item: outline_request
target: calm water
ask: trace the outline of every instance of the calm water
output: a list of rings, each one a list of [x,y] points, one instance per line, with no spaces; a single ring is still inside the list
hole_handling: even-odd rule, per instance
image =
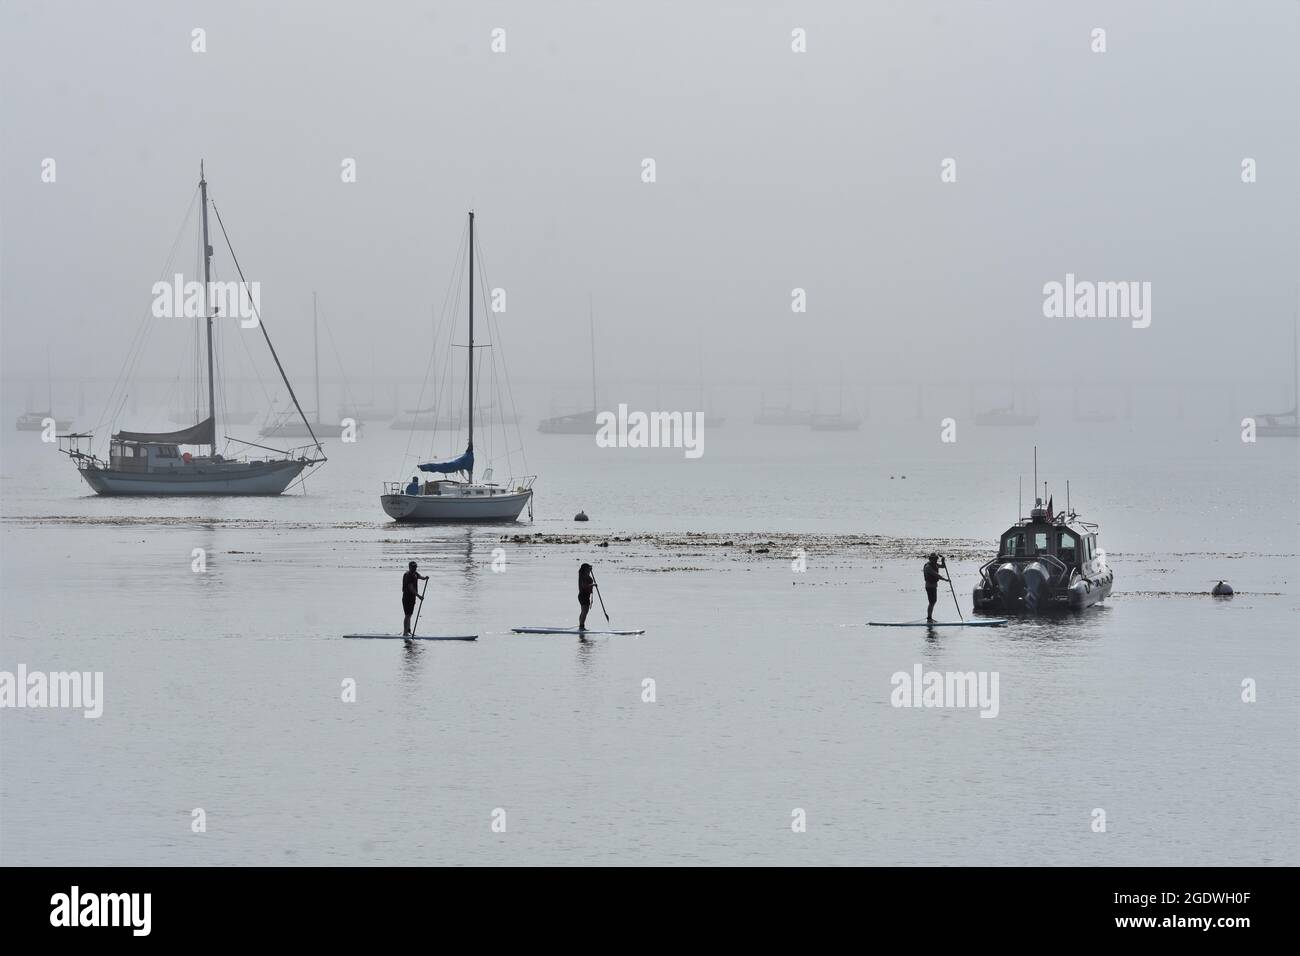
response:
[[[68,462],[31,434],[2,433],[0,669],[104,671],[106,707],[97,721],[73,711],[6,710],[0,716],[0,857],[6,864],[465,863],[872,863],[1299,864],[1297,443],[1283,440],[1249,446],[1188,431],[1109,425],[1087,434],[969,428],[955,447],[876,423],[848,436],[760,429],[734,421],[708,436],[705,456],[599,450],[587,439],[524,433],[531,470],[540,474],[535,522],[520,532],[671,535],[594,545],[502,543],[503,528],[415,529],[391,525],[377,508],[381,481],[410,475],[406,435],[373,426],[357,446],[338,446],[305,493],[269,500],[113,500],[91,497]],[[920,556],[936,544],[950,553],[963,609],[988,546],[1015,516],[1017,476],[1025,474],[1026,510],[1034,441],[1054,497],[1098,522],[1118,583],[1107,605],[1066,621],[944,632],[866,629],[865,620],[921,617]],[[890,707],[891,675],[919,664],[926,670],[999,672],[999,713]],[[522,637],[508,633],[513,624],[574,624],[576,566],[593,559],[614,626],[648,628],[641,638]],[[475,645],[341,641],[342,633],[398,629],[400,572],[412,556],[432,578],[420,630],[481,634]],[[1197,595],[1223,576],[1242,593],[1228,603]],[[788,549],[807,538],[808,571],[792,573]],[[1258,702],[1241,703],[1242,679],[1257,681]],[[206,810],[207,833],[190,832],[191,810]],[[1106,810],[1107,833],[1091,832],[1093,808]],[[208,571],[191,571],[192,549],[206,549]],[[873,535],[872,545],[825,539],[829,535]],[[794,809],[806,811],[807,832],[791,832]],[[684,531],[718,532],[696,544],[680,542]],[[347,678],[357,682],[356,703],[339,700]],[[505,809],[506,833],[491,830],[494,809]],[[766,555],[749,552],[767,534],[776,542]],[[655,681],[656,702],[642,702],[644,679]],[[569,520],[582,507],[594,517],[587,526]]]

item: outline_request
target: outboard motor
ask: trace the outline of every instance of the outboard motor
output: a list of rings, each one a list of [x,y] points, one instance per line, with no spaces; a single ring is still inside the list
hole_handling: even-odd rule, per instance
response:
[[[1047,599],[1051,574],[1049,570],[1042,562],[1034,561],[1026,565],[1023,574],[1023,579],[1025,591],[1025,604],[1032,611],[1036,611]]]
[[[1020,597],[1022,589],[1019,572],[1014,562],[1005,562],[996,568],[993,574],[993,578],[997,588],[1004,602],[1008,603],[1013,602]]]

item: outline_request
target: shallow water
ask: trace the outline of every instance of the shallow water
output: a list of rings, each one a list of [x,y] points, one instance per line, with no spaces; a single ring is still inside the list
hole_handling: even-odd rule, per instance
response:
[[[1,434],[0,669],[104,671],[106,704],[97,721],[70,710],[5,710],[0,718],[0,859],[9,864],[392,863],[873,863],[1298,864],[1297,472],[1294,441],[1238,448],[1191,433],[1100,435],[1086,442],[1000,429],[947,448],[877,425],[843,436],[732,425],[710,435],[705,456],[602,450],[583,437],[523,435],[539,483],[535,523],[514,528],[399,528],[378,511],[379,482],[409,475],[405,436],[374,426],[355,447],[337,446],[307,492],[278,499],[114,500],[90,497],[68,463],[30,434]],[[923,617],[919,556],[935,546],[949,554],[964,614],[979,565],[1014,514],[1016,485],[1035,439],[1058,507],[1069,475],[1073,507],[1096,522],[1118,579],[1107,605],[1066,619],[969,630],[870,629],[863,622]],[[998,672],[998,712],[891,707],[892,674],[923,670]],[[421,632],[480,633],[477,643],[351,642],[342,633],[398,629],[400,573],[410,557],[432,576]],[[648,628],[643,637],[516,636],[511,625],[576,623],[575,572],[579,561],[593,560],[613,626]],[[1229,602],[1203,595],[1222,576],[1241,592]],[[525,545],[503,534],[590,535]],[[208,832],[191,833],[191,810],[202,807]],[[1245,678],[1257,681],[1258,702],[1240,701]],[[193,548],[206,550],[207,572],[192,572]],[[356,680],[356,703],[341,702],[343,680]],[[1093,809],[1105,809],[1107,832],[1092,832]],[[792,571],[793,549],[807,551],[807,571]],[[807,832],[791,831],[795,809],[806,811]],[[505,810],[506,832],[491,829],[496,809]],[[942,617],[957,613],[941,592]]]

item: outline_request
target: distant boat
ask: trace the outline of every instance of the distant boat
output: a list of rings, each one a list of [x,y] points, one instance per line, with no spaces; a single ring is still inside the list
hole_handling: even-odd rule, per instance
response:
[[[448,415],[438,415],[435,409],[422,409],[420,410],[409,410],[394,418],[388,427],[394,430],[417,431],[457,431],[465,425],[464,419]],[[476,410],[476,420],[485,425],[493,424],[510,425],[520,424],[524,417],[516,413],[500,413],[495,408],[489,407]]]
[[[806,426],[811,425],[814,415],[812,411],[797,409],[792,406],[784,406],[782,407],[763,407],[754,419],[754,423],[759,425],[784,427],[795,426]]]
[[[839,392],[839,405],[837,411],[833,413],[815,413],[812,417],[810,423],[811,430],[828,432],[833,431],[858,431],[861,426],[861,419],[854,413],[845,411],[843,381],[841,376]]]
[[[815,414],[809,424],[812,431],[853,431],[860,430],[862,420],[855,415],[842,413],[833,413],[831,414]]]
[[[703,350],[701,345],[700,352],[699,370],[700,384],[700,395],[699,406],[703,413],[703,422],[706,429],[722,428],[726,421],[726,417],[713,414],[712,397],[705,385]]]
[[[755,424],[780,427],[805,426],[811,425],[814,415],[812,411],[794,408],[793,399],[793,386],[791,386],[791,399],[783,405],[768,405],[764,403],[760,404],[760,409],[754,419]]]
[[[1295,403],[1290,411],[1279,413],[1256,415],[1256,435],[1260,437],[1276,437],[1291,438],[1300,437],[1300,360],[1295,337],[1296,333],[1293,333],[1293,387],[1295,391]]]
[[[1014,402],[1003,407],[994,408],[983,412],[977,413],[974,417],[975,425],[982,426],[1025,427],[1036,425],[1040,417],[1035,413],[1017,410]]]
[[[371,342],[372,359],[370,397],[366,402],[359,402],[347,401],[340,411],[340,418],[353,418],[359,421],[375,422],[393,420],[397,413],[395,400],[392,409],[381,409],[376,402],[376,383],[378,379],[375,344]]]
[[[1080,423],[1110,423],[1116,421],[1118,417],[1114,412],[1086,407],[1081,394],[1081,388],[1076,386],[1073,391],[1072,401],[1073,405],[1073,420]]]
[[[93,441],[93,433],[61,435],[61,451],[70,456],[84,480],[97,494],[131,496],[182,495],[280,495],[303,470],[325,460],[323,453],[319,458],[285,452],[281,459],[229,459],[217,453],[216,398],[213,341],[213,308],[211,274],[212,246],[209,241],[207,182],[201,165],[199,188],[201,208],[204,294],[202,325],[206,328],[208,401],[206,418],[186,428],[170,432],[154,433],[121,430],[111,436],[107,461],[79,447],[82,440]],[[259,319],[260,329],[292,398],[293,392],[272,346],[264,322]],[[184,446],[207,447],[207,453],[198,455],[180,450]]]
[[[19,416],[16,421],[16,431],[43,431],[45,419],[54,419],[55,428],[56,432],[66,432],[72,428],[72,420],[67,418],[58,418],[51,410],[45,411],[28,411]],[[50,361],[50,353],[47,346],[47,378],[48,402],[47,409],[53,409],[52,382],[52,369]],[[31,395],[31,390],[29,385],[28,394],[29,402]]]
[[[56,419],[49,411],[40,411],[36,412],[27,412],[20,415],[16,421],[16,431],[43,431],[45,420],[54,418],[56,431],[63,432],[71,429],[73,422],[69,419]]]
[[[438,429],[438,416],[433,409],[427,410],[408,410],[393,418],[389,425],[391,430],[416,431],[433,431]]]
[[[566,415],[555,416],[539,421],[538,432],[553,434],[574,434],[595,435],[598,430],[597,417],[598,413],[595,409]]]
[[[257,412],[253,410],[225,410],[222,415],[223,421],[227,424],[251,424],[257,416]],[[188,412],[174,407],[168,415],[169,420],[176,424],[184,424],[194,421],[197,416],[193,411]]]
[[[315,409],[312,422],[309,427],[306,419],[299,421],[284,421],[274,424],[269,424],[262,428],[259,433],[262,437],[286,437],[295,438],[310,437],[314,434],[315,438],[339,438],[344,434],[345,426],[340,422],[323,422],[321,418],[321,404],[319,384],[319,325],[317,309],[317,296],[314,291],[312,296],[313,306],[314,379],[315,391]],[[362,422],[356,419],[355,433],[360,433]]]
[[[535,476],[508,479],[504,485],[492,482],[492,468],[485,469],[482,481],[474,481],[474,376],[476,356],[474,330],[474,230],[475,214],[470,211],[468,233],[468,329],[466,405],[468,438],[465,452],[450,460],[427,462],[418,466],[421,472],[447,475],[462,474],[463,480],[445,478],[429,481],[412,489],[402,481],[387,483],[387,491],[381,497],[381,505],[388,517],[405,522],[456,523],[483,521],[516,521],[525,507],[531,508]]]
[[[581,434],[594,436],[598,429],[597,419],[598,413],[596,391],[596,364],[594,340],[594,312],[589,298],[589,313],[592,377],[592,408],[588,410],[550,417],[539,421],[538,432],[550,434]]]

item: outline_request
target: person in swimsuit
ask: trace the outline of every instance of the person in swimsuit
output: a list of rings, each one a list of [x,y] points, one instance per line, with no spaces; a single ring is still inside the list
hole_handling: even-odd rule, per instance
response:
[[[578,625],[580,631],[585,630],[585,622],[591,606],[592,592],[595,584],[592,566],[588,563],[584,563],[580,566],[578,578],[578,598],[580,606],[580,615]]]
[[[940,566],[946,568],[946,564],[941,557],[932,552],[928,557],[927,563],[923,566],[923,571],[928,604],[926,623],[934,623],[933,610],[937,600],[937,586],[939,581],[948,581],[949,579],[940,573]]]
[[[424,600],[419,591],[419,580],[427,581],[429,577],[418,574],[416,561],[410,561],[408,567],[408,571],[403,575],[402,584],[402,601],[404,613],[404,625],[403,636],[411,636],[411,619],[417,600]]]

